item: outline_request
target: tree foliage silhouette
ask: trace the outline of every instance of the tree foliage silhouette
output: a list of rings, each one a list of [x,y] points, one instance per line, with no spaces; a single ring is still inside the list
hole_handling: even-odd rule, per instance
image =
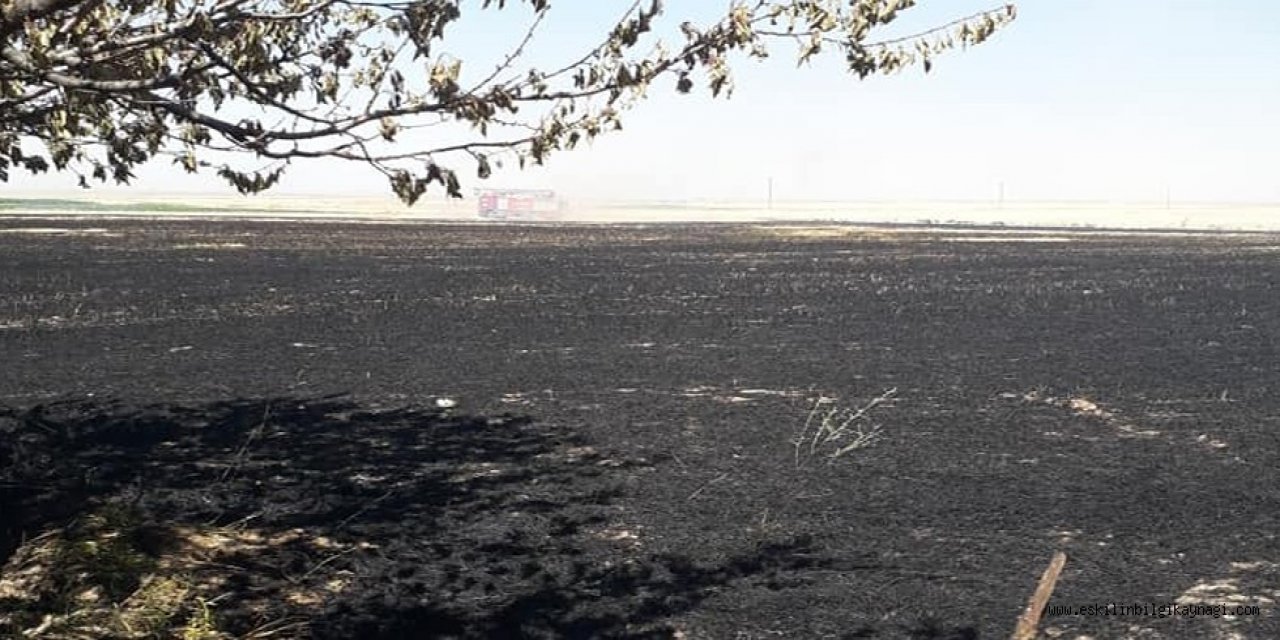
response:
[[[621,127],[624,113],[640,104],[655,83],[686,94],[702,83],[716,97],[732,92],[730,60],[736,53],[763,59],[778,42],[795,42],[801,64],[823,53],[838,52],[857,78],[918,65],[929,71],[935,56],[947,50],[981,43],[1017,15],[1011,4],[903,37],[877,40],[878,32],[918,3],[914,0],[740,0],[708,27],[686,22],[664,39],[655,30],[664,9],[660,0],[637,1],[600,38],[598,45],[556,70],[527,67],[526,55],[553,7],[546,0],[151,0],[0,0],[0,181],[9,181],[12,170],[71,172],[83,187],[95,182],[129,183],[136,167],[162,156],[192,173],[207,168],[245,194],[272,188],[295,160],[329,158],[365,164],[385,174],[397,196],[410,205],[434,185],[460,198],[459,163],[468,163],[482,180],[506,157],[524,165]],[[528,27],[493,71],[472,82],[462,76],[463,61],[444,51],[452,25],[474,10],[481,21],[504,9],[528,11]],[[395,144],[410,131],[452,122],[472,132],[460,141]]]

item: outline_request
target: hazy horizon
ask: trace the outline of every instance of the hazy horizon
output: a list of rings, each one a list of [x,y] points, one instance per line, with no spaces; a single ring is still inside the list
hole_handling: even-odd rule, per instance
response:
[[[0,200],[57,199],[85,201],[124,202],[135,200],[142,202],[172,201],[176,202],[235,201],[247,206],[293,200],[310,200],[383,201],[400,205],[394,194],[375,191],[352,193],[289,191],[272,190],[264,193],[242,195],[231,189],[179,190],[161,190],[111,186],[94,187],[89,189],[18,189],[0,188]],[[1079,206],[1112,205],[1158,208],[1178,208],[1212,206],[1231,207],[1280,207],[1280,198],[1269,200],[1227,199],[1223,200],[1127,199],[1082,196],[1047,199],[1027,198],[1005,198],[1002,206],[1056,205]],[[569,203],[582,203],[594,205],[678,205],[711,206],[719,204],[767,208],[769,199],[746,196],[720,196],[669,197],[619,196],[573,197],[568,193],[552,189],[557,197]],[[957,204],[1001,208],[1001,201],[991,198],[911,198],[865,197],[861,198],[775,197],[772,203],[775,207],[838,204],[892,205]],[[439,194],[429,194],[407,209],[453,204],[474,206],[477,200],[473,193],[466,192],[461,199],[449,198]],[[492,183],[483,183],[482,189],[519,189],[524,187],[500,187]]]
[[[998,225],[1019,228],[1084,228],[1135,230],[1170,229],[1197,230],[1280,231],[1280,205],[1264,203],[1146,203],[1103,201],[1007,201],[1002,204],[977,201],[776,201],[772,207],[757,201],[707,200],[687,201],[565,200],[562,212],[548,220],[590,223],[755,223],[762,222],[816,224],[929,224]],[[240,217],[303,219],[346,219],[376,221],[476,221],[476,200],[427,199],[410,208],[389,196],[313,196],[277,194],[245,197],[237,194],[165,194],[117,191],[109,195],[48,193],[32,197],[31,205],[21,205],[22,198],[0,199],[0,216],[29,215],[56,217],[68,215],[193,218]]]

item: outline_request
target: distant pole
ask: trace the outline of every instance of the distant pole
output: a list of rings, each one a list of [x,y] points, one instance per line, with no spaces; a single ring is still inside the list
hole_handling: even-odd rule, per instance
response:
[[[771,175],[768,179],[768,196],[767,205],[770,210],[773,208],[773,178]]]
[[[1001,180],[998,185],[998,208],[1003,209],[1005,197],[1005,183]]]
[[[1166,210],[1171,209],[1171,188],[1166,182],[1165,189],[1165,198]]]

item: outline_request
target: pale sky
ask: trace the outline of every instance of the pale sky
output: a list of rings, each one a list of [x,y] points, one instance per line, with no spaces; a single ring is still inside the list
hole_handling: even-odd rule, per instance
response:
[[[545,168],[500,170],[486,184],[475,181],[470,164],[458,161],[467,186],[551,187],[569,198],[645,200],[763,200],[771,176],[777,200],[993,200],[1002,182],[1007,200],[1165,201],[1166,192],[1173,201],[1280,203],[1280,2],[1262,0],[1020,0],[1018,20],[979,48],[945,54],[928,76],[920,69],[861,82],[844,72],[838,53],[797,70],[792,47],[779,42],[770,61],[736,60],[736,90],[730,100],[678,95],[667,85],[651,89],[651,98],[625,119],[626,130],[551,159]],[[618,0],[558,0],[533,50],[532,63],[545,68],[580,56],[629,3]],[[452,31],[444,46],[466,61],[465,74],[485,74],[509,47],[528,9],[481,13],[473,7],[472,17]],[[295,165],[277,191],[292,194],[384,195],[385,178],[368,168],[344,163],[314,162]],[[187,176],[162,161],[142,171],[133,192],[228,192],[214,175]],[[968,0],[925,0],[904,15],[896,31],[911,31],[999,4]],[[728,4],[719,0],[668,0],[662,39],[675,43],[681,36],[672,26],[689,17],[704,24]],[[18,173],[0,192],[61,190],[84,197],[69,175],[33,179]]]

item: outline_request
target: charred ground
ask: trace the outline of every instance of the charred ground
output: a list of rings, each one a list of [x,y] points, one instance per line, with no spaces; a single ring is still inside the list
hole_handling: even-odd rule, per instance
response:
[[[81,605],[101,628],[166,631],[203,625],[212,633],[331,637],[394,637],[995,638],[1006,637],[1053,549],[1070,558],[1054,604],[1197,602],[1259,605],[1262,616],[1229,618],[1052,618],[1043,626],[1063,637],[1276,637],[1280,575],[1280,348],[1280,239],[1270,236],[970,234],[747,226],[517,227],[260,222],[6,220],[0,238],[0,505],[6,570],[0,585],[0,630],[71,628],[59,615]],[[790,441],[818,395],[854,407],[892,387],[896,398],[871,412],[882,438],[832,463],[797,455]],[[120,552],[95,584],[37,580],[32,568],[99,563],[107,546]],[[133,610],[154,594],[166,616]]]

